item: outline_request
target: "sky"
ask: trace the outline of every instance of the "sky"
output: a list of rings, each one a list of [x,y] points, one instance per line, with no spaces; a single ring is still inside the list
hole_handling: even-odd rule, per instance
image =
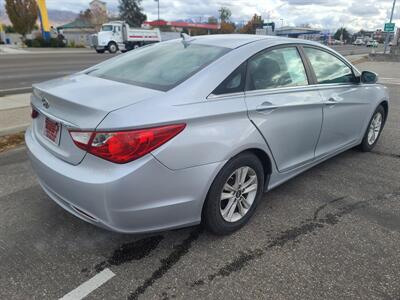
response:
[[[343,25],[353,31],[357,31],[361,29],[372,30],[383,27],[384,23],[389,20],[393,0],[346,0],[276,0],[206,0],[160,0],[160,18],[167,20],[186,19],[205,20],[210,16],[218,16],[218,9],[222,6],[230,8],[232,12],[232,21],[247,21],[254,13],[261,14],[265,20],[269,19],[276,22],[277,26],[289,26],[307,24],[317,28],[335,29]],[[46,0],[49,9],[69,10],[77,12],[88,7],[89,0]],[[157,18],[157,3],[153,0],[142,0],[142,6],[150,21]],[[117,11],[118,0],[104,0],[111,11]],[[400,25],[400,3],[396,3],[395,20]]]

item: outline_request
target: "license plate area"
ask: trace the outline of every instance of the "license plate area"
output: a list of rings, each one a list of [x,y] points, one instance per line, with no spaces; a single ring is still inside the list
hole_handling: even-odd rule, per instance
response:
[[[45,117],[43,131],[43,135],[50,141],[56,145],[59,145],[61,128],[61,124],[55,121],[54,121],[47,117]]]

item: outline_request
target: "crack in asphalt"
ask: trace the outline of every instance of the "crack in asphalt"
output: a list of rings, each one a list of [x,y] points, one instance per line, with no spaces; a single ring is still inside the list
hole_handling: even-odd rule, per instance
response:
[[[197,228],[191,232],[190,232],[189,236],[179,244],[175,246],[173,251],[165,258],[161,259],[161,264],[159,268],[152,273],[152,275],[145,280],[142,285],[138,286],[135,291],[134,291],[128,295],[127,299],[130,300],[138,299],[138,297],[142,294],[150,287],[159,279],[163,277],[175,264],[179,262],[182,257],[188,253],[191,247],[193,242],[197,240],[203,230],[202,228]]]
[[[400,159],[400,154],[388,153],[380,151],[371,151],[370,153],[377,155],[389,157]]]
[[[156,235],[138,240],[133,242],[123,244],[113,252],[113,254],[106,260],[101,262],[94,266],[94,270],[98,273],[108,267],[113,266],[118,266],[130,262],[134,260],[139,260],[147,256],[154,250],[155,250],[164,237],[160,235]],[[87,268],[85,268],[80,271],[87,274],[90,272]]]
[[[396,195],[400,195],[399,190],[392,193],[366,200],[359,201],[345,205],[336,209],[337,211],[333,213],[327,213],[322,217],[318,217],[319,213],[330,204],[337,202],[346,198],[347,197],[342,197],[336,198],[318,207],[313,214],[313,219],[307,219],[302,225],[293,227],[285,231],[282,231],[279,235],[274,238],[265,246],[245,251],[241,251],[237,257],[214,273],[208,275],[207,278],[201,278],[193,282],[188,284],[192,287],[203,285],[207,282],[211,282],[218,277],[225,277],[229,276],[234,272],[239,271],[252,261],[266,254],[270,250],[276,247],[281,247],[292,241],[295,242],[299,237],[313,232],[328,225],[332,226],[338,224],[342,216],[352,213],[354,210],[366,207],[370,201],[384,199]]]
[[[320,206],[315,210],[313,219],[314,221],[317,220],[318,216],[319,213],[329,205],[331,204],[339,201],[345,199],[345,197],[341,197],[334,199]]]

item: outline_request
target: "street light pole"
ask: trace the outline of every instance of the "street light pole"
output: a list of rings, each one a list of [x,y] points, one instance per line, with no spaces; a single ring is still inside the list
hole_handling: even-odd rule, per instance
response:
[[[387,48],[387,44],[388,46],[389,40],[390,32],[387,32],[386,35],[385,43],[384,48],[384,54],[386,54]],[[392,23],[393,17],[396,1],[397,0],[394,0],[393,3],[391,14],[391,15],[389,23]]]
[[[161,20],[160,19],[160,6],[159,1],[161,0],[155,0],[153,1],[157,2],[158,16],[157,21]]]

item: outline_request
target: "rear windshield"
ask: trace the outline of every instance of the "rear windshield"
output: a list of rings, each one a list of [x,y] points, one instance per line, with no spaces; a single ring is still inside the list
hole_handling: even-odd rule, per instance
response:
[[[184,45],[180,40],[171,42],[161,43],[133,51],[116,59],[106,62],[90,73],[91,75],[107,79],[131,84],[159,90],[166,91],[176,86],[209,64],[229,51],[230,49],[222,47],[217,47],[205,45],[191,44]]]

